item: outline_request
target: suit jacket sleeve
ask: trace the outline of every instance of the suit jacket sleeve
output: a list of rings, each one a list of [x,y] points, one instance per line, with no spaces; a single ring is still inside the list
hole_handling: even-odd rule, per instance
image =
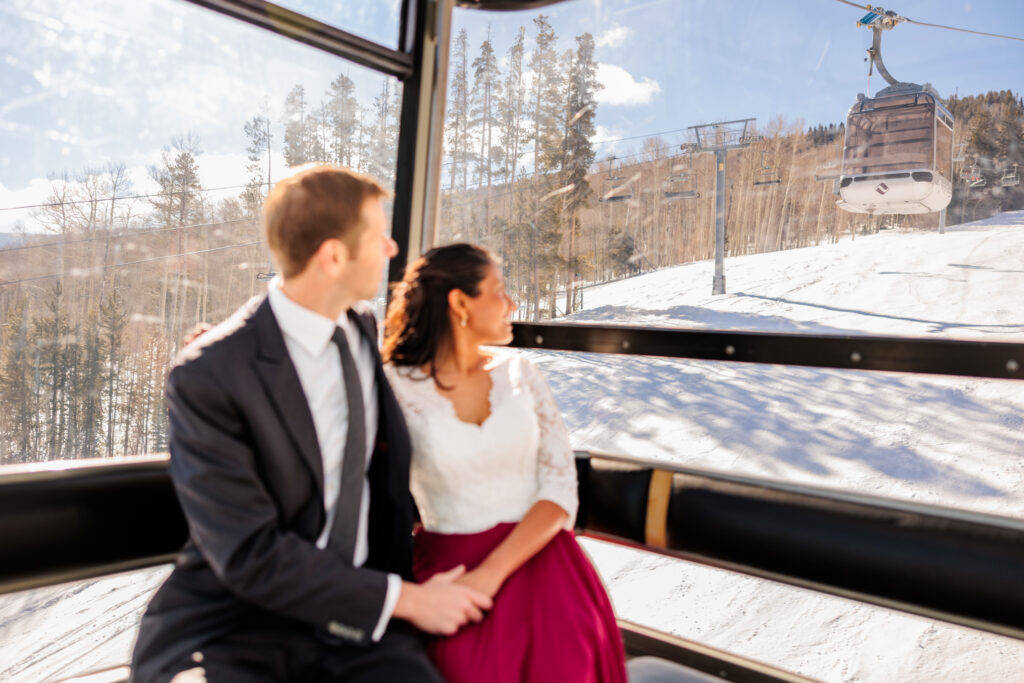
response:
[[[259,465],[243,412],[222,382],[202,364],[188,364],[176,367],[169,376],[166,388],[170,422],[171,475],[195,544],[219,580],[239,598],[278,614],[304,622],[356,644],[368,644],[384,605],[388,582],[386,574],[372,569],[348,567],[335,553],[315,547],[315,542],[283,527],[277,504],[258,474]]]

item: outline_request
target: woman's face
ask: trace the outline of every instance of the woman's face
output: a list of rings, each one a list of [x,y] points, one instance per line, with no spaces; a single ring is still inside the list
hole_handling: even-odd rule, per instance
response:
[[[468,316],[466,327],[457,328],[468,332],[482,345],[508,344],[512,339],[511,314],[517,307],[505,290],[505,285],[500,268],[493,263],[487,267],[484,277],[479,284],[479,294],[475,297],[467,298],[466,305]]]

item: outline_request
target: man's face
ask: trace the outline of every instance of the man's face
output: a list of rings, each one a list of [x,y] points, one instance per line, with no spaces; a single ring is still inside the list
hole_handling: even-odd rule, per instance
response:
[[[354,258],[350,259],[343,272],[341,286],[361,300],[372,298],[377,292],[382,280],[384,264],[386,260],[396,255],[398,250],[397,245],[387,234],[387,221],[380,198],[368,198],[363,203],[361,211],[361,232]]]

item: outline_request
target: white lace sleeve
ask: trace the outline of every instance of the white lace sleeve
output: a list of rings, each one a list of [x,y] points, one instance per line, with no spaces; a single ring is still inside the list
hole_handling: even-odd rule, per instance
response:
[[[384,365],[385,374],[407,421],[411,418],[422,420],[430,419],[430,406],[424,404],[422,400],[422,393],[419,389],[422,382],[431,380],[415,376],[418,370],[406,366],[398,367],[389,363]]]
[[[562,507],[569,515],[564,528],[572,530],[578,508],[578,485],[574,455],[562,416],[552,393],[541,371],[529,360],[522,358],[522,376],[532,395],[539,427],[538,462],[537,470],[538,484],[537,500],[548,500]]]

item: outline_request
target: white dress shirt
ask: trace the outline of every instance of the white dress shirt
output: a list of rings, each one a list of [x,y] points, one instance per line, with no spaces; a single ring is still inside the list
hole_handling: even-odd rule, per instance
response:
[[[268,289],[269,304],[283,334],[287,350],[299,377],[313,420],[323,463],[325,526],[316,543],[319,548],[325,549],[336,514],[349,414],[345,391],[345,382],[338,349],[331,341],[336,326],[346,334],[356,367],[365,409],[366,427],[366,468],[368,472],[378,429],[378,391],[375,380],[374,354],[369,342],[344,313],[335,321],[293,302],[282,290],[280,278],[274,278]],[[368,556],[368,520],[370,500],[369,482],[364,479],[353,561],[353,567],[363,566]],[[397,602],[402,582],[398,575],[389,574],[387,592],[382,612],[372,637],[375,642],[382,637]]]

